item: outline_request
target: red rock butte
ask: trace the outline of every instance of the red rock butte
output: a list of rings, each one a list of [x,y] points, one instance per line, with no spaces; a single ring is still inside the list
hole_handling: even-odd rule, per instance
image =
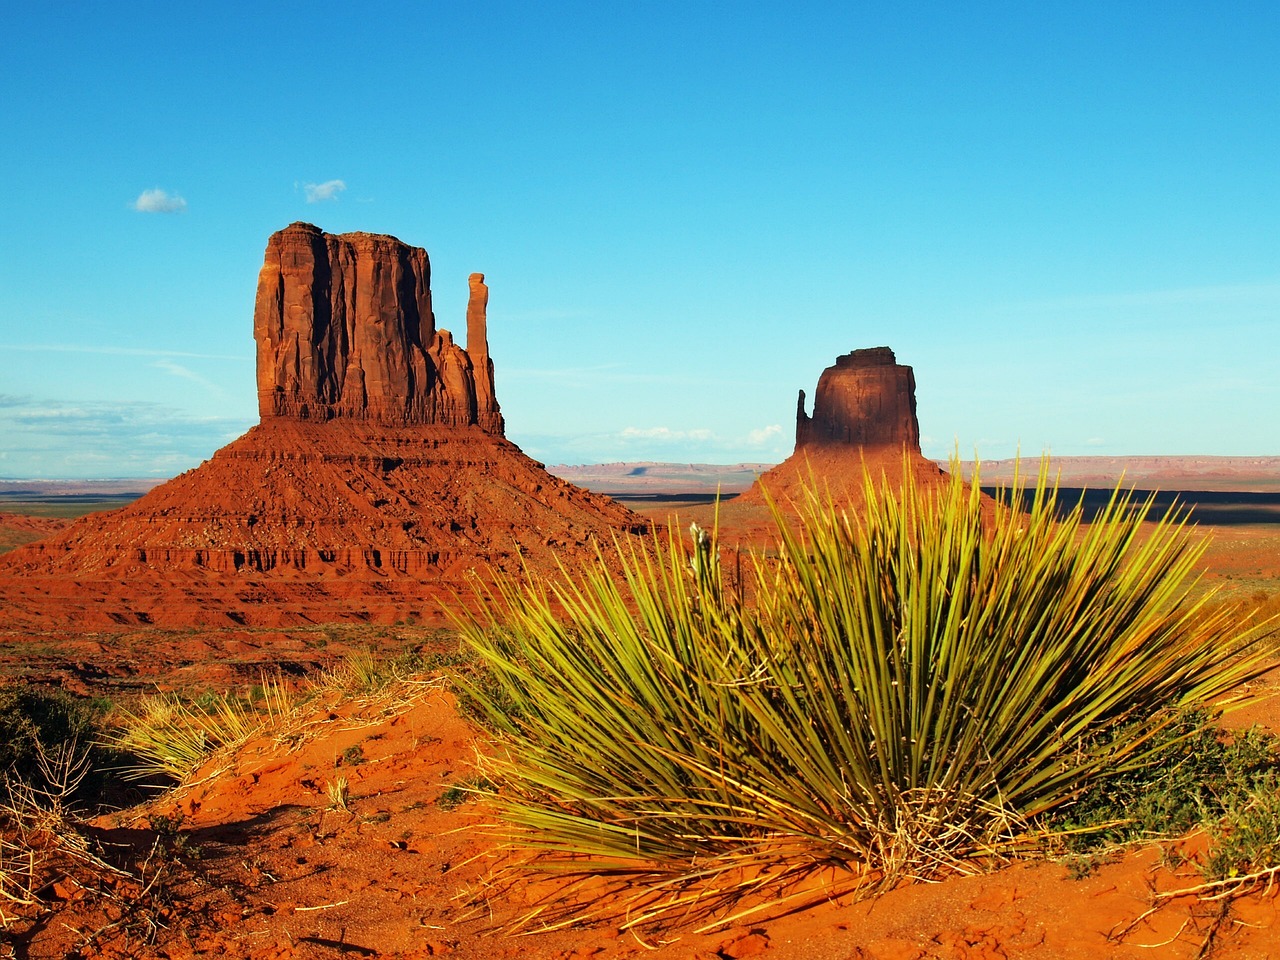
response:
[[[779,503],[796,497],[803,486],[816,486],[840,499],[861,503],[864,474],[869,470],[876,479],[883,475],[893,481],[901,479],[904,463],[922,483],[935,483],[944,476],[935,463],[924,458],[920,449],[913,369],[897,363],[894,352],[888,346],[856,350],[837,358],[835,364],[825,369],[818,380],[812,417],[805,412],[805,392],[800,389],[796,417],[796,446],[790,458],[760,476],[751,488],[734,502],[740,509],[764,503],[763,488]]]
[[[488,293],[483,274],[471,274],[467,319],[467,350],[455,344],[449,331],[437,328],[432,307],[429,258],[425,250],[405,245],[393,237],[363,233],[329,236],[311,224],[295,223],[270,237],[259,277],[254,317],[260,416],[325,421],[341,417],[390,424],[430,424],[454,427],[477,426],[490,434],[503,435],[503,422],[495,395],[493,369],[488,350],[486,317]]]
[[[259,277],[254,315],[260,423],[204,462],[115,513],[86,517],[61,533],[0,557],[0,595],[12,620],[37,622],[51,614],[68,625],[231,623],[272,626],[311,621],[431,616],[430,606],[465,589],[471,573],[550,570],[589,557],[616,536],[645,530],[648,522],[610,499],[556,479],[504,437],[487,339],[488,290],[482,274],[471,274],[466,350],[435,322],[427,252],[388,236],[359,233],[331,236],[308,224],[296,223],[271,236]]]

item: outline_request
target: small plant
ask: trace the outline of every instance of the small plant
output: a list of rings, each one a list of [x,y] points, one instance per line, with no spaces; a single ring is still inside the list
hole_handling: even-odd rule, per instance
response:
[[[111,899],[110,884],[131,875],[101,859],[71,801],[90,773],[90,752],[74,738],[49,746],[36,739],[33,776],[24,780],[12,767],[0,780],[0,901],[0,929],[5,935],[22,926],[33,930],[43,923],[51,909],[48,894],[50,884],[60,883],[89,897]]]
[[[117,727],[110,739],[113,746],[136,757],[137,761],[129,773],[138,780],[160,773],[180,782],[188,778],[216,751],[244,743],[281,721],[293,711],[294,698],[281,680],[263,680],[258,700],[254,703],[229,694],[207,694],[192,702],[173,695],[161,695],[143,698],[135,709],[120,709],[116,716]]]
[[[442,793],[436,802],[440,808],[447,811],[455,809],[462,804],[479,796],[484,796],[494,791],[494,784],[484,777],[476,776],[450,785]]]
[[[340,775],[325,785],[329,801],[329,809],[345,811],[349,810],[350,792],[349,783],[346,777]]]
[[[1078,853],[1118,844],[1179,835],[1216,820],[1275,777],[1280,767],[1279,744],[1273,736],[1254,729],[1232,736],[1209,724],[1210,716],[1202,710],[1180,714],[1152,737],[1145,760],[1131,769],[1102,777],[1045,821],[1065,837],[1068,850]],[[1112,739],[1133,736],[1137,731],[1120,728],[1111,734]]]
[[[100,770],[108,761],[108,751],[98,743],[100,726],[107,704],[75,697],[59,689],[32,685],[17,684],[0,688],[0,775],[48,798],[57,797],[60,803],[69,803],[75,797],[92,799],[103,786]]]
[[[1280,776],[1274,770],[1269,776],[1258,782],[1245,794],[1229,805],[1219,820],[1210,827],[1211,842],[1203,872],[1208,880],[1224,880],[1280,865]]]
[[[340,766],[344,765],[351,766],[355,766],[364,763],[366,759],[364,755],[363,747],[359,744],[352,744],[344,750],[335,765]]]
[[[1191,594],[1200,552],[1177,515],[1151,520],[1153,501],[1136,502],[1121,490],[1086,525],[1082,505],[1064,509],[1043,468],[1035,486],[1015,485],[995,508],[957,475],[937,490],[922,490],[905,464],[900,493],[867,477],[865,512],[855,517],[811,494],[794,522],[775,508],[777,557],[753,557],[743,588],[722,576],[715,544],[702,538],[691,551],[675,533],[554,583],[498,584],[484,600],[487,619],[460,624],[467,641],[492,670],[486,683],[464,681],[466,692],[500,741],[491,768],[494,802],[522,845],[548,863],[629,872],[661,886],[722,878],[720,890],[736,896],[735,875],[774,890],[817,869],[833,866],[867,882],[930,874],[967,858],[1041,843],[1041,822],[1103,781],[1144,767],[1161,735],[1191,708],[1216,702],[1262,671],[1266,650],[1239,630],[1237,616]]]
[[[349,654],[320,680],[319,687],[335,690],[340,690],[359,695],[373,695],[385,688],[395,677],[395,666],[379,659],[371,649],[364,649]]]

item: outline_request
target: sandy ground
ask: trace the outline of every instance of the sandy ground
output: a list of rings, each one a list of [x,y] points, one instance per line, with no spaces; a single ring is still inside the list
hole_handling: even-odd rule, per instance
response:
[[[814,885],[815,905],[790,913],[776,904],[745,920],[700,933],[692,921],[621,931],[622,916],[552,932],[512,935],[511,926],[533,909],[563,905],[572,897],[559,882],[512,871],[490,829],[487,808],[456,788],[475,781],[484,738],[458,711],[446,684],[426,679],[388,694],[319,700],[282,735],[252,742],[201,770],[193,784],[144,804],[97,818],[89,830],[103,858],[128,870],[129,877],[72,872],[40,893],[49,911],[32,925],[7,915],[0,956],[43,958],[75,956],[301,958],[451,956],[487,960],[655,957],[687,960],[745,957],[898,960],[922,958],[1265,957],[1280,955],[1280,887],[1260,885],[1231,898],[1212,899],[1213,890],[1175,895],[1203,882],[1194,862],[1204,840],[1190,836],[1113,854],[1082,877],[1068,865],[1049,861],[981,865],[982,873],[902,886],[862,902],[832,886]],[[56,683],[77,691],[125,697],[153,688],[224,688],[254,682],[265,669],[282,669],[287,676],[313,675],[352,651],[450,650],[455,641],[432,624],[407,622],[346,626],[144,628],[85,631],[60,626],[54,612],[40,628],[0,629],[0,672],[13,679]],[[1280,523],[1207,524],[1206,581],[1234,596],[1272,603],[1280,591]],[[712,507],[696,499],[630,505],[657,519],[710,524]],[[1272,699],[1232,717],[1234,727],[1257,723],[1280,733],[1280,701]],[[749,540],[756,518],[732,518],[721,535]],[[1280,669],[1261,682],[1268,693],[1280,688]],[[334,799],[339,779],[347,783],[345,806]]]
[[[51,921],[10,941],[13,956],[321,958],[338,956],[500,958],[743,958],[978,958],[1199,957],[1266,957],[1280,953],[1276,887],[1216,902],[1201,894],[1172,895],[1202,883],[1193,863],[1202,842],[1193,836],[1116,854],[1082,877],[1054,862],[1017,863],[931,884],[907,884],[866,902],[815,887],[817,905],[783,916],[767,909],[753,919],[701,933],[679,923],[620,932],[621,917],[558,931],[512,935],[508,928],[533,908],[564,903],[564,888],[554,881],[510,872],[489,830],[485,806],[449,789],[473,781],[482,742],[442,683],[427,683],[387,694],[318,704],[281,737],[254,741],[200,770],[194,785],[95,821],[94,834],[108,855],[140,872],[144,879],[109,882],[105,898],[71,880],[54,886],[49,895],[57,909]],[[331,788],[342,777],[349,784],[345,808],[335,804]]]

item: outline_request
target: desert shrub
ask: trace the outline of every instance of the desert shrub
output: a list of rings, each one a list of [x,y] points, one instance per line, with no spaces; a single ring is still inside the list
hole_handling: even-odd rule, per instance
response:
[[[1236,793],[1218,818],[1209,827],[1211,843],[1202,869],[1209,880],[1221,880],[1244,875],[1251,871],[1280,868],[1280,774],[1273,769],[1266,777],[1252,784],[1250,789]]]
[[[548,865],[559,862],[670,879],[743,876],[763,885],[831,865],[868,878],[923,874],[973,855],[1035,841],[1038,821],[1105,779],[1140,768],[1180,710],[1216,702],[1259,671],[1264,650],[1240,636],[1235,618],[1191,597],[1198,548],[1177,515],[1151,520],[1152,505],[1118,490],[1087,525],[1078,506],[1063,509],[1042,468],[1038,484],[1012,489],[999,507],[959,480],[922,490],[905,468],[901,489],[867,478],[865,512],[854,516],[811,494],[792,521],[776,508],[777,559],[754,558],[745,594],[726,586],[713,543],[699,530],[691,549],[673,532],[554,582],[499,583],[485,599],[486,617],[459,624],[466,640],[489,665],[492,679],[467,691],[496,737],[492,798],[515,838]]]
[[[16,684],[0,688],[0,776],[40,792],[60,785],[50,782],[51,761],[60,755],[85,767],[85,775],[79,779],[75,797],[64,798],[94,800],[104,786],[103,768],[109,766],[113,758],[109,750],[98,743],[101,726],[107,706],[104,702],[75,696],[57,688]]]
[[[1201,710],[1183,713],[1153,736],[1145,759],[1123,771],[1099,778],[1076,798],[1055,812],[1048,822],[1065,837],[1068,850],[1081,853],[1132,842],[1180,835],[1202,826],[1217,832],[1224,819],[1249,806],[1256,794],[1270,792],[1280,770],[1280,740],[1258,729],[1232,734],[1208,723],[1209,716]],[[1130,736],[1130,731],[1122,727],[1108,735],[1113,739]]]

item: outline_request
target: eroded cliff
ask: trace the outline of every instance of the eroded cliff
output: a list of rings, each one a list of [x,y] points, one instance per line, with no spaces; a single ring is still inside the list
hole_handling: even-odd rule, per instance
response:
[[[260,416],[324,421],[338,418],[374,421],[389,424],[474,425],[501,436],[504,426],[496,398],[487,343],[487,291],[481,274],[472,275],[467,321],[468,350],[455,343],[449,330],[438,328],[432,307],[430,264],[427,252],[389,236],[364,233],[329,235],[309,223],[294,223],[270,237],[259,276],[254,316]]]

